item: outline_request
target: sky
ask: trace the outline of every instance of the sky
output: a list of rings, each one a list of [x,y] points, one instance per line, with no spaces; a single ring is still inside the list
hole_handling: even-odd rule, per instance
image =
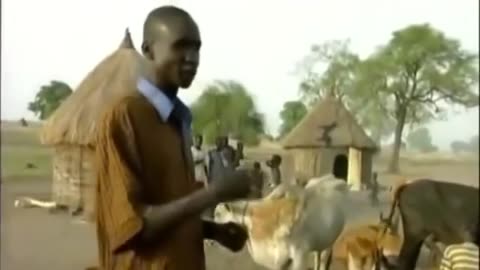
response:
[[[231,79],[240,81],[254,97],[259,109],[266,117],[267,130],[275,135],[281,122],[278,116],[284,102],[298,98],[299,75],[293,72],[297,64],[308,52],[311,45],[335,39],[349,39],[353,51],[364,57],[389,40],[392,32],[412,24],[427,22],[450,37],[460,40],[464,48],[479,53],[479,0],[300,0],[296,1],[276,0],[253,1],[213,0],[158,1],[110,0],[2,0],[1,19],[1,119],[16,120],[22,117],[33,119],[33,115],[27,110],[27,106],[41,86],[54,79],[64,81],[74,87],[105,57],[116,49],[123,37],[125,28],[129,27],[137,49],[141,42],[143,21],[150,10],[161,5],[172,4],[184,8],[192,15],[199,25],[203,41],[199,71],[195,82],[190,88],[181,91],[180,96],[188,103],[193,102],[208,83],[217,80]],[[431,122],[428,126],[433,136],[434,144],[447,149],[452,140],[467,139],[479,132],[478,107],[468,110],[457,108],[448,113],[448,120]]]

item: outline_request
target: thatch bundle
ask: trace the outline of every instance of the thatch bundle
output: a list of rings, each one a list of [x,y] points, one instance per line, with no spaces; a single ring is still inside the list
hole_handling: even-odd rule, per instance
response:
[[[41,143],[49,145],[65,144],[88,145],[92,145],[98,118],[102,113],[108,103],[125,94],[132,89],[131,84],[135,82],[135,76],[137,73],[137,65],[140,55],[134,48],[128,28],[125,36],[119,48],[114,52],[103,60],[91,71],[75,90],[48,119],[43,126],[40,137]]]

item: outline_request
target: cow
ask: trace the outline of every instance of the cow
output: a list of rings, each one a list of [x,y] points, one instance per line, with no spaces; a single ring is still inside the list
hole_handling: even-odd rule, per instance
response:
[[[464,235],[467,234],[474,239],[477,246],[479,241],[479,189],[459,184],[428,179],[418,179],[411,181],[405,181],[393,189],[393,199],[387,220],[387,224],[391,224],[394,216],[400,215],[402,222],[404,240],[396,263],[392,264],[382,256],[382,261],[388,269],[407,270],[415,269],[421,248],[426,238],[430,237],[446,245],[450,245],[458,243],[465,242]]]
[[[354,226],[343,231],[333,246],[333,258],[340,262],[342,262],[348,266],[348,270],[371,270],[381,265],[381,261],[378,255],[380,251],[386,256],[398,256],[402,241],[401,236],[395,231],[388,228],[385,232],[383,231],[387,226],[380,216],[379,222],[375,224],[367,224]]]
[[[344,228],[345,220],[344,208],[347,202],[346,197],[348,187],[344,180],[337,179],[331,174],[322,177],[311,179],[304,187],[291,185],[281,184],[263,199],[248,201],[243,201],[221,204],[216,208],[215,217],[216,222],[235,222],[245,227],[249,233],[249,238],[247,244],[248,249],[255,262],[267,268],[276,270],[280,269],[303,270],[307,268],[308,258],[311,253],[315,252],[315,269],[328,269],[331,262],[331,247]]]

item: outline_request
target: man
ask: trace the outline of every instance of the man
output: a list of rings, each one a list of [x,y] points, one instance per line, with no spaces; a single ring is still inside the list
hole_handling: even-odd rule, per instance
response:
[[[201,40],[197,25],[188,13],[176,7],[166,6],[151,11],[144,24],[144,38],[142,47],[141,75],[136,86],[132,83],[132,92],[107,111],[100,122],[96,141],[97,195],[96,212],[98,248],[101,270],[164,270],[205,270],[203,238],[215,240],[234,251],[240,250],[245,242],[247,233],[234,224],[221,225],[209,222],[202,222],[200,215],[202,211],[221,202],[245,197],[249,193],[250,174],[245,171],[239,171],[225,176],[226,181],[218,181],[207,189],[201,188],[195,180],[189,140],[191,117],[190,111],[177,97],[178,88],[188,88],[192,82],[198,68]]]
[[[216,147],[208,152],[208,174],[209,172],[208,178],[209,184],[220,180],[224,178],[224,174],[228,171],[233,171],[232,166],[229,166],[230,162],[229,157],[229,151],[227,148],[227,141],[224,136],[218,136],[216,139]]]
[[[206,158],[206,154],[203,148],[202,149],[203,141],[203,137],[200,135],[196,135],[194,138],[194,144],[191,149],[193,157],[195,169],[195,177],[196,181],[198,181],[207,185],[207,177]]]
[[[237,147],[235,153],[235,165],[236,167],[240,166],[241,163],[244,159],[244,147],[242,142],[241,141],[237,141]]]
[[[257,181],[252,183],[251,192],[251,198],[256,199],[262,198],[263,192],[263,184],[264,186],[263,179],[263,174],[260,163],[256,161],[253,164],[253,172],[261,177],[257,178],[262,181]]]
[[[270,169],[270,175],[271,173],[270,180],[270,185],[271,187],[275,187],[281,183],[281,174],[280,167],[282,160],[280,156],[276,154],[273,154],[270,160],[267,160],[266,164]]]
[[[223,145],[222,151],[224,159],[225,159],[227,169],[232,170],[233,170],[238,167],[236,161],[236,150],[229,144],[229,140],[227,136],[223,136],[221,140],[223,141],[222,145]]]

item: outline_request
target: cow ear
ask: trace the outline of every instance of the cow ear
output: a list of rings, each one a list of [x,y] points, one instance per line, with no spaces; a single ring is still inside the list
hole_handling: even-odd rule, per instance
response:
[[[224,206],[226,210],[230,212],[231,210],[231,208],[228,203],[224,203]]]

